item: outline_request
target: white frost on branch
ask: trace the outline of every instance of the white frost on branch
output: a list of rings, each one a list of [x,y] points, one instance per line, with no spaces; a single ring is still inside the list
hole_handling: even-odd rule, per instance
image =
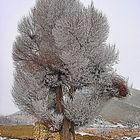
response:
[[[21,71],[17,71],[17,72],[15,75],[15,82],[12,94],[13,94],[14,100],[15,102],[22,111],[33,115],[37,118],[47,123],[48,120],[51,120],[51,125],[55,126],[56,129],[58,129],[61,127],[63,119],[63,115],[57,113],[54,109],[55,106],[54,95],[49,88],[47,88],[40,82],[40,78],[39,81],[35,75],[33,76],[29,73],[22,73]]]
[[[112,71],[112,67],[117,61],[118,53],[116,53],[115,46],[107,45],[106,46],[106,41],[108,34],[108,25],[106,17],[100,12],[98,12],[92,5],[87,8],[87,9],[82,7],[81,5],[79,9],[77,7],[73,6],[74,7],[69,6],[67,10],[62,17],[58,20],[57,21],[54,29],[53,30],[53,34],[56,42],[57,48],[63,50],[60,52],[62,52],[59,56],[64,63],[65,61],[65,66],[69,71],[70,75],[68,75],[69,79],[70,82],[83,85],[88,84],[92,84],[97,80],[96,78],[97,74],[99,76],[103,73]]]
[[[92,122],[94,118],[98,115],[102,108],[108,100],[110,98],[106,95],[104,96],[103,94],[99,93],[99,90],[92,86],[90,87],[83,87],[82,89],[76,90],[74,94],[72,99],[68,96],[67,95],[63,97],[63,103],[65,110],[65,114],[67,118],[68,118],[75,123],[75,125],[79,126],[86,125],[88,123]]]

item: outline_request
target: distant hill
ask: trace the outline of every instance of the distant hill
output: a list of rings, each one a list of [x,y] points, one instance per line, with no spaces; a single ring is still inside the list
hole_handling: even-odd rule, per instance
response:
[[[22,112],[19,111],[15,113],[7,116],[0,116],[0,124],[33,124],[37,119],[32,116]]]
[[[131,95],[126,98],[127,99],[121,100],[115,99],[115,98],[108,103],[107,106],[104,107],[101,113],[101,114],[106,120],[115,122],[131,120],[136,120],[136,119],[140,120],[140,92],[139,90],[131,89],[130,88]]]
[[[5,116],[0,115],[0,124],[12,124],[12,121]]]
[[[140,108],[140,90],[134,89],[130,89],[131,96],[130,94],[124,101],[129,104],[134,106]]]
[[[102,110],[101,114],[106,120],[115,121],[117,122],[123,120],[127,120],[131,118],[135,118],[140,116],[140,108],[138,108],[129,104],[128,104],[124,102],[114,100],[112,101]]]

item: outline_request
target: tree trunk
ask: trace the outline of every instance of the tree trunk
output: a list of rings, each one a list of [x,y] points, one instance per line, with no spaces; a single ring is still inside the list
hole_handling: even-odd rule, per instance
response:
[[[64,120],[61,132],[60,133],[60,140],[75,140],[74,127],[73,123],[70,121],[65,117]]]
[[[67,116],[64,116],[63,124],[62,125],[62,129],[60,131],[60,140],[75,140],[74,124],[74,123],[70,121],[70,120],[65,117]],[[61,102],[62,98],[62,90],[61,86],[59,86],[55,88],[56,98],[56,109],[58,112],[59,113],[65,114],[64,113],[64,108]]]

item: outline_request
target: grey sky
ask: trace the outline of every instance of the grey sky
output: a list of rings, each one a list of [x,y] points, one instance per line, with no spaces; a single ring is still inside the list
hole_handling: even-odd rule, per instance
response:
[[[118,73],[126,77],[129,77],[130,85],[132,82],[134,88],[140,89],[140,78],[139,80],[140,74],[140,38],[139,40],[140,34],[140,7],[139,9],[140,1],[138,0],[94,0],[94,4],[96,8],[103,11],[106,15],[108,17],[108,21],[110,25],[110,30],[108,42],[111,43],[116,44],[116,48],[119,49],[120,54],[119,59],[119,63],[116,67]],[[22,16],[26,15],[34,4],[35,0],[0,0],[0,114],[9,114],[15,112],[17,109],[12,101],[11,92],[13,81],[13,69],[11,51],[12,53],[12,44],[17,34],[17,25]],[[86,5],[90,3],[90,0],[80,0]]]

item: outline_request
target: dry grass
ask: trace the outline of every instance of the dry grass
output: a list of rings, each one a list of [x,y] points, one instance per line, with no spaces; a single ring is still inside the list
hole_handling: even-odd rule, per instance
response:
[[[110,140],[105,138],[104,138],[100,136],[87,136],[89,135],[81,136],[80,134],[76,134],[76,140]]]
[[[94,134],[94,135],[102,137],[108,139],[119,140],[123,137],[125,136],[132,137],[136,137],[140,136],[140,129],[136,129],[122,128],[115,128],[109,129],[111,128],[106,129],[108,128],[104,129],[98,129],[92,128],[88,128],[84,130],[83,131],[90,134]]]
[[[76,134],[76,140],[119,140],[124,136],[131,136],[135,137],[140,136],[140,130],[136,129],[129,129],[115,128],[103,130],[103,129],[88,128],[82,131],[88,133],[95,135],[96,136],[87,136],[89,135],[81,136],[80,134]],[[0,125],[0,130],[1,136],[11,138],[29,139],[33,139],[34,130],[34,126],[30,125],[21,125],[13,126],[5,125]],[[53,136],[54,136],[54,140],[59,140],[59,138],[58,133],[54,133]]]
[[[0,125],[0,130],[1,136],[11,138],[23,138],[21,139],[28,138],[33,138],[33,126],[31,125],[18,125],[14,126],[13,124],[13,126],[7,125]]]

